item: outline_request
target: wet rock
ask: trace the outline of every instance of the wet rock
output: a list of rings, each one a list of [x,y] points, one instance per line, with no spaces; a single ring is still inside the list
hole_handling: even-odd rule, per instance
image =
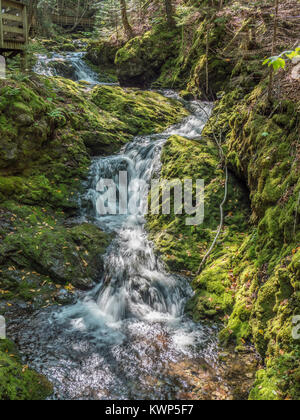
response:
[[[115,45],[109,42],[101,41],[93,41],[95,42],[90,42],[87,48],[87,53],[86,58],[93,64],[98,66],[111,67],[115,67],[115,57],[117,52],[121,45]]]
[[[72,80],[76,80],[76,71],[72,64],[73,63],[68,62],[64,60],[56,60],[58,61],[53,61],[49,63],[49,66],[55,71],[58,76],[64,77]]]
[[[81,131],[81,135],[85,145],[88,149],[90,154],[93,156],[107,155],[117,151],[119,149],[119,145],[116,143],[114,143],[114,135],[109,133],[104,133],[100,131]]]
[[[251,349],[245,347],[245,353],[238,353],[233,350],[223,361],[223,375],[228,385],[231,390],[234,400],[248,400],[249,394],[255,380],[255,375],[260,367],[260,359],[256,353]]]
[[[76,296],[71,292],[65,289],[61,289],[55,298],[56,302],[63,305],[72,304],[76,302]]]

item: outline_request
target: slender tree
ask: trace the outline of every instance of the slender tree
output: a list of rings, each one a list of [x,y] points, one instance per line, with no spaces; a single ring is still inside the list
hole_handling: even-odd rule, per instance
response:
[[[275,0],[275,7],[274,26],[273,32],[272,47],[272,56],[276,55],[275,54],[276,45],[278,28],[278,24],[279,4],[279,0]],[[270,102],[272,100],[272,96],[274,80],[274,70],[272,66],[270,68],[269,84],[268,93],[268,98]]]
[[[120,0],[121,12],[122,21],[124,29],[125,35],[128,39],[130,39],[134,37],[133,29],[132,28],[129,22],[127,11],[126,0]]]
[[[166,13],[166,17],[168,25],[171,27],[175,26],[174,13],[173,5],[172,4],[172,0],[164,0]]]

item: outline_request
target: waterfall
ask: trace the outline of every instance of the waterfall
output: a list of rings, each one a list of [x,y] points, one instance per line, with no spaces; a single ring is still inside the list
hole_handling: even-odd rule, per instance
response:
[[[85,52],[69,52],[67,53],[51,53],[47,55],[41,54],[36,55],[37,60],[34,69],[35,73],[46,76],[59,76],[68,78],[74,81],[85,81],[93,85],[100,84],[109,85],[113,85],[117,83],[106,83],[99,81],[99,75],[89,67],[89,65],[84,61]]]
[[[186,392],[193,392],[201,369],[213,370],[213,382],[217,381],[215,370],[217,363],[217,337],[218,327],[194,322],[184,314],[184,306],[193,293],[188,280],[181,276],[169,273],[155,251],[146,231],[144,210],[148,194],[147,188],[138,191],[138,184],[142,179],[148,187],[153,176],[158,177],[161,169],[161,151],[169,136],[175,134],[193,139],[200,136],[211,109],[211,104],[194,101],[186,104],[192,114],[179,124],[169,128],[164,133],[137,137],[118,154],[111,156],[94,158],[84,194],[81,200],[81,219],[97,225],[105,231],[114,233],[114,238],[104,257],[104,274],[92,292],[80,293],[76,304],[62,307],[56,306],[45,307],[29,316],[20,315],[10,327],[29,366],[46,375],[54,385],[53,399],[151,399],[186,399]],[[97,188],[99,180],[105,178],[113,180],[118,185],[119,173],[127,171],[128,200],[136,201],[136,206],[132,206],[127,214],[116,214],[98,215],[97,204],[105,202],[105,193]],[[85,69],[82,56],[74,53],[66,55],[67,62],[77,74],[76,78],[90,79],[90,83],[96,83],[97,77]],[[48,69],[47,60],[58,59],[60,54],[40,59],[35,67],[38,73],[55,75],[56,70]],[[174,92],[163,92],[165,96],[174,97]]]
[[[153,246],[148,239],[145,229],[144,206],[147,199],[148,188],[143,191],[134,212],[127,215],[116,215],[98,216],[96,202],[102,199],[101,192],[96,191],[98,181],[102,178],[111,179],[118,185],[118,176],[120,171],[127,171],[128,177],[128,200],[136,201],[138,181],[143,180],[145,185],[149,185],[154,174],[159,172],[161,151],[165,142],[172,133],[192,138],[200,135],[207,118],[203,106],[208,114],[212,108],[210,104],[200,104],[193,102],[190,106],[193,114],[179,125],[171,128],[162,134],[149,136],[137,137],[127,146],[122,153],[116,156],[95,159],[91,169],[90,186],[84,198],[85,203],[91,202],[91,206],[85,207],[98,225],[106,230],[116,232],[117,236],[110,247],[105,259],[105,272],[101,289],[97,300],[97,304],[101,311],[116,322],[129,317],[148,318],[171,317],[176,318],[182,316],[186,300],[193,294],[187,281],[179,276],[170,275],[154,252]]]

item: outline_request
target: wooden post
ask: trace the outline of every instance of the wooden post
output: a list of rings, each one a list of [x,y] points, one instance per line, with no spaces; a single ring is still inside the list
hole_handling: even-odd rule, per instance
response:
[[[25,4],[23,7],[22,13],[23,27],[25,43],[27,46],[28,42],[28,22],[27,11],[27,7]]]
[[[28,68],[27,55],[27,50],[26,50],[28,42],[28,24],[27,9],[26,5],[23,5],[22,14],[23,32],[24,40],[25,42],[23,51],[21,53],[21,71],[26,72]]]

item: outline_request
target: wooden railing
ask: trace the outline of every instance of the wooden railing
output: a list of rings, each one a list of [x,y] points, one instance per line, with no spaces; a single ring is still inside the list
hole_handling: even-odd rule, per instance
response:
[[[51,17],[52,22],[59,25],[64,26],[72,26],[76,25],[78,27],[89,28],[93,28],[94,24],[95,23],[94,18],[80,18],[78,19],[74,16],[67,16],[52,14]]]
[[[10,51],[23,50],[28,42],[28,32],[27,9],[23,3],[11,0],[0,0],[0,50],[6,50]]]

